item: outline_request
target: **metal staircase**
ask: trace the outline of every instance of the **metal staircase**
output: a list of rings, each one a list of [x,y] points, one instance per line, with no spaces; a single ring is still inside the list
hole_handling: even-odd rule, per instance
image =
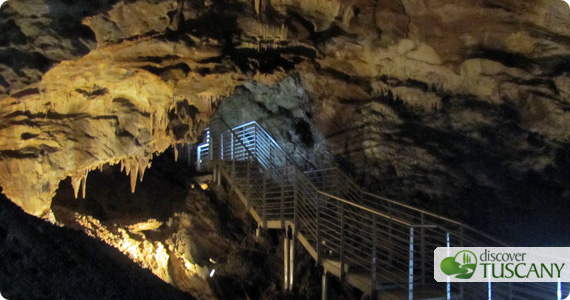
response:
[[[291,288],[293,281],[293,252],[295,240],[299,241],[315,260],[323,266],[325,271],[376,299],[560,299],[560,284],[542,283],[436,283],[433,277],[434,251],[436,247],[462,247],[505,246],[502,242],[461,223],[423,210],[365,192],[340,170],[333,168],[306,172],[300,169],[257,122],[250,122],[231,129],[222,119],[214,119],[205,133],[205,142],[197,147],[198,169],[212,171],[217,182],[224,180],[229,184],[261,227],[267,229],[292,229],[293,239],[285,245],[285,288]]]

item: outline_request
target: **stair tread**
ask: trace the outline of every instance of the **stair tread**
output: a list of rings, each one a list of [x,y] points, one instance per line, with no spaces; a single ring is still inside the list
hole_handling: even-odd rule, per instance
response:
[[[339,276],[343,273],[350,284],[360,289],[366,293],[370,291],[371,279],[370,271],[372,244],[376,249],[376,283],[382,294],[394,299],[407,299],[408,269],[405,255],[407,239],[406,232],[395,234],[391,226],[394,218],[408,221],[403,213],[398,214],[381,208],[386,204],[371,205],[359,192],[359,187],[346,176],[334,169],[327,169],[305,172],[307,184],[292,178],[291,169],[287,160],[284,156],[277,160],[286,167],[280,169],[275,167],[274,161],[266,156],[260,157],[275,143],[275,150],[280,148],[269,136],[257,123],[252,122],[234,128],[237,135],[232,137],[242,143],[235,150],[234,155],[239,159],[243,159],[248,155],[242,144],[250,150],[256,160],[240,160],[223,163],[222,174],[236,188],[240,190],[239,197],[252,208],[251,213],[258,222],[265,217],[264,226],[271,228],[282,228],[284,221],[292,223],[292,219],[275,218],[280,212],[280,203],[285,203],[286,212],[292,214],[291,205],[295,199],[301,199],[294,203],[301,226],[299,233],[301,242],[313,257],[318,257],[323,265]],[[442,299],[441,288],[432,290],[414,284],[414,299],[435,300]],[[382,218],[390,217],[389,221],[377,221],[376,236],[372,237],[372,215],[367,215],[373,210],[383,212]],[[343,198],[338,201],[332,196],[322,197],[321,214],[317,209],[315,196],[319,191]],[[320,239],[312,235],[316,230],[317,224],[315,220],[318,216],[322,219],[319,227]],[[344,244],[340,246],[340,231],[345,232]],[[340,249],[344,245],[345,255],[341,264]],[[351,144],[349,151],[358,150],[359,145]],[[341,208],[344,213],[344,223],[340,222]],[[359,205],[338,205],[339,201]],[[263,139],[259,145],[258,134],[263,134]],[[414,282],[419,281],[419,276],[414,276]],[[264,211],[262,207],[264,203],[268,204]],[[365,251],[365,259],[360,256]],[[371,208],[366,211],[362,206]],[[339,272],[342,266],[345,272]],[[226,145],[223,151],[228,151]]]

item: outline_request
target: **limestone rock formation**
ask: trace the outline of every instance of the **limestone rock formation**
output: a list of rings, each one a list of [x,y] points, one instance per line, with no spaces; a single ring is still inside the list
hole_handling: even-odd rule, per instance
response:
[[[369,190],[465,221],[509,241],[526,245],[560,245],[570,233],[566,225],[570,190],[570,10],[562,0],[467,0],[445,1],[421,0],[129,0],[11,0],[0,8],[0,185],[4,194],[28,213],[78,229],[107,242],[162,279],[201,298],[222,297],[197,274],[203,271],[205,253],[186,253],[188,249],[232,248],[210,236],[197,247],[186,247],[203,237],[187,231],[194,226],[189,211],[203,212],[200,206],[181,207],[176,216],[148,217],[160,203],[120,196],[85,189],[89,172],[118,164],[130,177],[130,190],[134,190],[155,156],[175,144],[193,143],[217,110],[234,125],[257,118],[297,161],[309,168],[336,163]],[[237,259],[226,268],[252,278]],[[112,206],[146,212],[137,219]],[[51,202],[61,185],[67,200]],[[198,229],[211,234],[216,226],[203,226]],[[101,193],[99,198],[89,198],[89,193]]]
[[[7,2],[1,9],[0,112],[0,183],[5,194],[29,213],[49,218],[51,200],[61,180],[71,176],[77,194],[90,171],[105,164],[122,163],[134,186],[150,163],[153,153],[160,153],[172,144],[193,142],[215,111],[219,101],[233,94],[237,86],[272,86],[291,77],[309,105],[304,119],[324,135],[338,162],[344,162],[362,182],[377,186],[386,195],[433,207],[445,205],[451,215],[467,201],[471,211],[500,215],[515,207],[530,216],[534,207],[564,203],[570,198],[568,179],[570,132],[568,60],[570,56],[570,8],[561,0],[462,0],[450,2],[405,0],[313,1],[284,0],[226,1],[216,0],[142,1],[96,1],[86,6],[62,0],[24,0]],[[495,213],[486,209],[488,203],[500,203]],[[469,213],[459,213],[460,218],[469,219]]]

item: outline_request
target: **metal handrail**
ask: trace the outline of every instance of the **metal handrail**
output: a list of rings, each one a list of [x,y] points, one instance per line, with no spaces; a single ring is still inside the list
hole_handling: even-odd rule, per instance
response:
[[[346,175],[336,168],[332,168],[303,172],[269,134],[255,120],[231,129],[223,119],[214,120],[222,123],[224,130],[210,134],[208,153],[213,160],[216,150],[220,151],[218,167],[227,169],[232,183],[248,197],[247,202],[261,219],[262,226],[267,226],[268,217],[280,219],[282,224],[286,218],[294,223],[295,231],[303,233],[319,261],[322,254],[335,257],[340,261],[340,276],[342,280],[346,264],[364,270],[371,275],[368,280],[371,293],[376,293],[380,279],[388,282],[393,286],[409,290],[409,299],[413,299],[414,285],[436,284],[433,278],[433,250],[438,246],[444,246],[452,237],[452,243],[457,246],[483,246],[479,240],[465,237],[466,231],[495,244],[506,245],[497,239],[454,220],[408,205],[364,191]],[[504,284],[494,288],[494,293],[509,295],[532,295],[536,288],[528,284]],[[484,294],[483,285],[466,285],[447,284],[447,293],[452,290],[457,294]],[[365,202],[366,196],[380,201],[377,205]],[[318,187],[308,176],[323,178]],[[332,191],[322,190],[327,184]],[[225,145],[229,133],[230,145]],[[226,156],[225,150],[231,151],[230,155]],[[384,201],[385,209],[379,209]],[[218,148],[213,146],[217,140]],[[364,280],[360,277],[354,280]]]
[[[400,224],[412,227],[417,227],[426,226],[424,225],[420,225],[412,224],[389,215],[380,212],[370,208],[364,206],[338,197],[321,191],[317,189],[318,193],[327,197],[331,198],[349,205],[360,209],[376,215],[396,222]]]

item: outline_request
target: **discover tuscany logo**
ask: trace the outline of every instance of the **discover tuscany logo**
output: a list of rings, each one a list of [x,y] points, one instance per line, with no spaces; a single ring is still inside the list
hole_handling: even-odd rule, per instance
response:
[[[439,282],[566,282],[570,281],[570,248],[547,247],[543,248],[535,247],[472,247],[468,248],[454,247],[439,247],[434,252],[434,279]]]
[[[449,276],[455,275],[456,278],[463,279],[467,279],[471,278],[474,273],[477,266],[477,259],[476,255],[472,251],[464,250],[459,252],[454,256],[443,259],[441,263],[441,268],[442,272]]]

